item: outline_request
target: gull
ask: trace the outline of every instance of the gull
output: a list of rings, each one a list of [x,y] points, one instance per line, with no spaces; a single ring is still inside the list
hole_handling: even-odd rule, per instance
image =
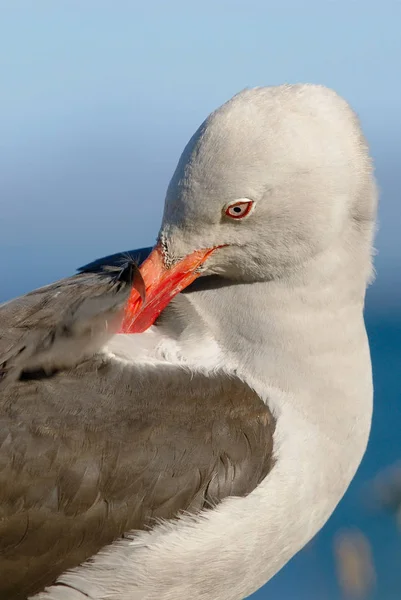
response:
[[[155,248],[103,258],[84,267],[75,275],[0,306],[0,597],[15,600],[33,597],[37,600],[241,600],[262,586],[311,540],[329,518],[351,482],[365,452],[371,424],[373,394],[370,355],[363,315],[366,288],[372,277],[372,246],[375,226],[377,195],[371,158],[356,115],[343,98],[324,86],[301,84],[243,90],[210,115],[187,143],[167,191],[163,216]]]

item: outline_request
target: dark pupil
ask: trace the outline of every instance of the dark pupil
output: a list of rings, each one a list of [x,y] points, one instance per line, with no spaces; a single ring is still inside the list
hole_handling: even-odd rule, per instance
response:
[[[237,206],[233,207],[233,209],[237,214],[241,212],[242,212],[242,208],[240,206]]]

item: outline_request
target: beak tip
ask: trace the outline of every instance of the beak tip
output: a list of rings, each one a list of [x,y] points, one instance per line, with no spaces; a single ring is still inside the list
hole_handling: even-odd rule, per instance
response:
[[[120,333],[143,333],[153,324],[164,309],[175,296],[194,281],[200,274],[199,267],[216,248],[210,248],[202,250],[198,250],[187,256],[169,268],[166,265],[161,247],[158,243],[149,256],[142,264],[139,269],[135,266],[133,272],[132,289],[131,294],[126,306],[123,322]]]

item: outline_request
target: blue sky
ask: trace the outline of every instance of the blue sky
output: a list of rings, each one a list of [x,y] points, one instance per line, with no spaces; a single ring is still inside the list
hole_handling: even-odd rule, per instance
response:
[[[372,148],[384,193],[379,240],[381,275],[391,274],[399,252],[398,221],[401,213],[397,190],[399,185],[401,80],[399,75],[401,3],[395,1],[368,2],[356,0],[281,2],[257,1],[150,2],[145,5],[134,1],[70,0],[14,1],[0,6],[0,180],[1,226],[0,251],[13,261],[0,264],[1,299],[70,272],[79,265],[101,254],[151,243],[157,231],[166,185],[184,144],[207,114],[243,87],[303,81],[325,83],[344,95],[359,113]]]
[[[386,309],[398,308],[401,295],[400,189],[401,185],[401,68],[401,3],[397,0],[299,0],[187,1],[59,0],[12,1],[0,3],[0,251],[0,301],[74,272],[75,268],[99,256],[152,243],[159,227],[166,185],[187,140],[207,114],[244,87],[289,82],[325,83],[346,97],[359,114],[376,162],[379,184],[382,191],[377,256],[378,282],[371,292]],[[312,597],[307,582],[317,575],[303,554],[278,576],[258,597],[293,597],[293,582],[297,581],[297,599]]]

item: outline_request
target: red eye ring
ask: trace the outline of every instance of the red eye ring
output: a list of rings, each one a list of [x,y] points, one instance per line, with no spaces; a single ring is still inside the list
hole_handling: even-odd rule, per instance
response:
[[[231,218],[236,219],[240,219],[246,217],[250,212],[254,203],[254,202],[250,200],[246,200],[242,201],[240,200],[229,205],[225,210],[225,215]]]

